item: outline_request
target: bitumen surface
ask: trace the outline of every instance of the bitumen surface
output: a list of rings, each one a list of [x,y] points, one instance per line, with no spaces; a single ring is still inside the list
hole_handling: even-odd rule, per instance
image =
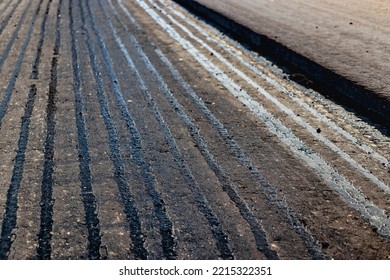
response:
[[[102,259],[194,260],[332,259],[390,259],[390,139],[385,130],[312,89],[294,81],[292,73],[223,33],[171,0],[0,0],[0,259],[16,260],[33,259]],[[280,48],[277,52],[313,66],[312,62],[273,40],[268,46]]]
[[[175,0],[220,28],[225,32],[246,43],[258,51],[270,56],[274,60],[290,66],[292,70],[292,75],[303,81],[307,78],[311,80],[318,90],[361,113],[378,121],[388,127],[390,122],[390,19],[389,15],[390,5],[389,1],[351,0],[346,1],[328,0],[315,1],[293,0],[244,0],[240,1],[228,0]]]

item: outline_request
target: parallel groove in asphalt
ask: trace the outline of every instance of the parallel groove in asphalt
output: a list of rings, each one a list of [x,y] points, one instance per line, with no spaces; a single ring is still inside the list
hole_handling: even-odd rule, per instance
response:
[[[291,208],[288,205],[283,198],[278,195],[278,190],[267,181],[267,179],[262,176],[259,171],[242,149],[233,139],[229,133],[223,125],[207,107],[201,99],[184,80],[178,71],[159,49],[155,50],[161,60],[164,62],[172,75],[181,86],[186,94],[190,96],[203,113],[218,132],[234,153],[236,157],[255,177],[261,187],[261,191],[266,195],[267,199],[270,203],[276,203],[283,214],[287,218],[290,223],[291,228],[297,232],[304,242],[310,254],[313,259],[325,259],[326,257],[322,251],[317,240],[316,241],[310,232],[302,223]]]
[[[37,50],[33,65],[32,66],[32,72],[30,76],[30,79],[38,79],[39,75],[39,66],[41,59],[42,49],[44,42],[45,36],[46,26],[48,15],[52,1],[53,0],[49,0],[49,1],[46,8],[43,20],[41,24],[40,36],[37,48]]]
[[[281,103],[280,101],[270,94],[262,87],[226,59],[219,53],[181,24],[172,17],[151,0],[147,0],[153,5],[162,13],[168,17],[170,21],[177,25],[181,29],[191,38],[201,45],[216,57],[230,69],[236,73],[241,78],[254,88],[258,93],[266,98],[276,105],[279,109],[285,113],[298,124],[304,128],[315,138],[322,142],[330,149],[337,154],[354,168],[356,169],[386,193],[390,195],[390,187],[383,182],[349,156],[349,155],[321,134],[307,122],[302,119],[301,117],[294,113],[292,109]]]
[[[16,3],[15,3],[13,8],[8,15],[4,17],[1,25],[0,26],[0,35],[1,35],[8,23],[10,19],[14,13],[16,9],[19,5],[21,1],[22,0],[20,0]],[[0,17],[2,17],[2,14],[8,6],[12,0],[10,0],[0,13]]]
[[[38,237],[39,244],[37,250],[37,255],[38,259],[50,259],[51,249],[51,241],[53,222],[52,215],[53,217],[53,207],[54,201],[52,195],[53,191],[54,151],[54,146],[56,122],[55,117],[56,109],[55,100],[57,93],[57,74],[58,58],[53,56],[52,61],[51,72],[47,105],[46,114],[47,112],[46,121],[47,130],[44,151],[44,166],[41,189],[42,194],[41,201],[41,216],[40,231]]]
[[[82,195],[89,241],[88,248],[88,254],[89,258],[100,258],[99,250],[95,249],[100,247],[100,231],[99,220],[97,216],[97,207],[96,198],[93,193],[90,163],[90,156],[88,144],[88,139],[84,115],[84,104],[83,93],[81,89],[80,67],[76,43],[76,33],[74,28],[73,11],[72,5],[73,1],[69,2],[69,13],[71,40],[72,63],[73,73],[73,83],[75,114],[77,133],[77,143],[79,166],[80,171],[79,176],[81,184],[81,197]]]
[[[363,131],[365,135],[368,135],[382,144],[380,145],[386,146],[390,149],[390,142],[385,135],[386,129],[374,123],[367,119],[360,118],[353,114],[347,112],[349,110],[354,111],[350,108],[347,110],[347,111],[339,105],[336,104],[322,95],[315,91],[310,89],[305,88],[302,86],[289,79],[286,79],[295,85],[306,96],[312,99],[317,103],[326,108],[330,111],[333,117],[341,119],[349,125],[349,126],[359,130],[359,133]]]
[[[304,161],[334,190],[348,203],[361,214],[376,229],[379,234],[388,239],[390,238],[390,221],[384,211],[366,199],[364,195],[349,182],[346,178],[342,176],[316,153],[308,147],[299,139],[293,134],[291,130],[284,125],[260,104],[249,96],[246,91],[233,81],[223,72],[203,55],[187,40],[181,37],[174,28],[173,28],[143,1],[137,0],[140,5],[172,38],[180,43],[198,62],[227,88],[231,94],[248,107],[248,109],[268,127],[269,131],[276,135],[294,154]]]
[[[239,158],[242,164],[243,164],[252,172],[250,173],[255,173],[256,177],[261,185],[265,184],[268,191],[271,195],[270,200],[271,201],[276,199],[271,197],[277,194],[277,189],[271,190],[273,189],[262,175],[257,171],[255,166],[251,163],[251,160],[247,157],[242,149],[235,142],[224,127],[220,122],[211,112],[204,103],[184,80],[177,69],[175,69],[171,62],[167,59],[159,49],[156,49],[156,52],[178,82],[188,95],[193,99],[196,104],[223,138],[235,154],[237,158]],[[161,3],[171,11],[177,15],[182,19],[184,19],[186,23],[192,26],[209,40],[216,43],[226,51],[231,53],[234,52],[221,43],[213,38],[207,35],[206,31],[197,25],[192,21],[179,12],[175,11],[172,7],[167,5],[163,0],[157,0]],[[286,207],[287,211],[291,211],[286,204],[283,208]],[[282,200],[282,198],[277,198],[276,201]],[[166,14],[162,9],[159,10],[163,13]],[[241,57],[237,57],[237,59],[245,59]],[[156,8],[160,8],[157,5]]]
[[[132,147],[131,153],[135,162],[139,167],[148,193],[153,203],[155,214],[160,224],[160,232],[162,239],[162,245],[164,257],[168,259],[176,259],[177,255],[175,249],[175,240],[173,234],[172,223],[169,218],[165,207],[165,203],[160,194],[156,188],[154,175],[148,164],[145,160],[143,155],[140,135],[133,118],[128,109],[122,93],[121,87],[119,86],[117,77],[112,64],[110,56],[103,40],[99,29],[95,21],[95,18],[91,11],[88,0],[87,2],[88,16],[102,53],[105,67],[111,81],[111,85],[121,112],[125,121],[131,137]]]
[[[147,87],[136,67],[126,48],[119,37],[115,28],[112,23],[110,16],[106,12],[103,7],[100,0],[99,0],[99,4],[107,19],[118,45],[126,59],[129,67],[136,76],[138,86],[143,94],[145,99],[151,108],[170,147],[172,155],[174,156],[175,162],[181,170],[193,194],[198,205],[199,210],[203,213],[209,224],[209,226],[217,243],[217,246],[221,253],[222,258],[227,259],[232,259],[234,258],[229,244],[227,235],[222,227],[221,223],[208,203],[204,195],[194,177],[188,165],[185,161],[173,137],[158,108],[149,92]],[[115,7],[111,5],[111,7],[117,19],[125,30],[147,66],[151,71],[156,72],[155,68],[147,58],[141,47],[136,40],[130,33],[128,29],[119,18]]]
[[[160,84],[161,89],[182,121],[186,124],[193,140],[202,155],[219,180],[223,187],[223,189],[228,195],[231,200],[239,210],[242,217],[247,221],[251,228],[257,244],[258,250],[264,253],[268,259],[278,259],[277,253],[273,250],[269,248],[269,243],[262,225],[254,216],[247,204],[238,194],[236,186],[222,169],[215,158],[210,152],[204,139],[200,136],[199,131],[184,111],[183,107],[178,103],[161,77],[157,72],[152,72],[156,79]]]
[[[58,59],[56,52],[56,47],[59,54],[60,44],[54,46],[53,51],[48,97],[46,113],[46,127],[47,127],[44,151],[44,165],[41,188],[42,195],[41,200],[41,214],[40,231],[38,236],[37,259],[50,259],[51,253],[51,242],[53,222],[53,206],[54,202],[53,197],[53,186],[54,182],[53,178],[54,166],[54,150],[55,144],[56,114],[57,76]],[[36,57],[34,61],[30,78],[33,79],[38,79],[39,75],[39,67],[45,35],[48,14],[51,6],[52,0],[49,0],[45,11],[44,20],[42,21],[40,37],[36,53]],[[62,2],[61,0],[57,8],[55,45],[60,35],[60,19]]]
[[[26,18],[26,14],[30,7],[32,3],[32,0],[30,0],[29,3],[21,16],[19,21],[9,40],[4,52],[3,53],[0,59],[0,70],[1,70],[5,61],[8,57],[10,51],[17,37],[21,27],[22,27],[23,23],[24,22]],[[44,0],[40,0],[39,6],[40,5],[41,5],[43,1]],[[39,13],[39,10],[36,12]]]
[[[90,34],[85,27],[85,20],[82,16],[83,27],[81,28],[86,32],[87,38],[86,40],[93,72],[96,84],[96,93],[100,107],[101,114],[103,118],[109,138],[109,145],[111,153],[111,158],[114,168],[114,179],[117,184],[126,216],[130,229],[130,233],[133,244],[133,250],[135,259],[147,259],[149,253],[145,250],[141,222],[135,205],[135,201],[125,177],[124,176],[124,165],[119,146],[119,139],[116,126],[113,122],[110,111],[109,105],[104,88],[104,84],[103,80],[96,57],[94,48],[91,42]],[[84,15],[83,7],[79,1],[80,12]]]
[[[118,3],[121,8],[125,13],[126,15],[130,20],[132,24],[134,24],[137,29],[139,29],[141,28],[139,24],[138,23],[135,19],[125,7],[123,3],[122,2],[118,2]],[[109,0],[109,4],[111,8],[117,16],[119,16],[118,15],[117,11],[115,7],[112,3],[112,0]]]
[[[7,111],[9,102],[15,85],[16,80],[21,70],[22,63],[29,43],[31,39],[33,29],[37,15],[38,14],[43,0],[41,0],[37,10],[33,18],[29,29],[22,46],[21,50],[19,54],[13,71],[9,81],[7,87],[4,92],[0,105],[0,127],[1,129],[3,119]],[[32,0],[29,0],[29,4],[24,13],[24,16],[30,5],[31,7]],[[8,51],[3,53],[3,58],[7,54],[8,56]],[[1,71],[2,65],[0,62],[0,69]]]
[[[218,249],[220,250],[222,258],[227,259],[234,259],[233,254],[229,245],[228,237],[219,220],[212,209],[209,205],[204,195],[194,177],[188,165],[184,159],[169,129],[157,107],[144,82],[129,54],[118,35],[116,30],[112,24],[111,20],[106,12],[112,31],[122,52],[125,57],[132,72],[135,73],[139,87],[152,110],[169,145],[173,156],[185,179],[192,192],[200,210],[203,214],[209,223],[210,228],[216,240]],[[128,36],[133,43],[139,54],[145,62],[146,66],[151,72],[155,73],[156,71],[151,63],[134,37],[130,34],[128,29],[119,18],[117,12],[113,6],[112,7],[117,19],[125,30]]]
[[[54,47],[53,49],[53,53],[55,56],[59,55],[59,52],[61,41],[60,25],[61,21],[61,13],[62,1],[64,0],[59,0],[59,2],[56,17],[56,25],[55,30],[56,30]]]
[[[17,220],[18,200],[18,194],[23,176],[25,156],[30,129],[31,116],[34,106],[35,98],[37,93],[37,89],[36,85],[31,85],[30,88],[27,102],[25,106],[25,112],[22,120],[20,136],[18,142],[18,147],[16,156],[14,162],[14,167],[11,182],[7,194],[7,199],[4,216],[2,223],[2,227],[0,245],[0,259],[6,259],[12,244],[12,231],[15,229]],[[1,122],[6,112],[13,90],[17,77],[19,74],[26,50],[31,38],[36,19],[40,11],[43,0],[41,0],[33,16],[28,32],[24,41],[13,72],[1,104],[0,105],[0,128],[1,126]],[[32,4],[30,0],[28,7]]]
[[[315,117],[323,122],[335,131],[340,134],[346,139],[353,143],[357,148],[362,150],[366,154],[373,158],[382,164],[386,167],[389,166],[388,160],[380,154],[368,146],[363,143],[359,143],[359,140],[343,129],[331,120],[322,114],[311,107],[303,100],[299,98],[281,84],[274,79],[267,75],[261,70],[257,67],[253,65],[247,60],[242,56],[238,54],[233,50],[227,47],[227,45],[216,39],[208,35],[205,29],[202,28],[193,21],[179,12],[175,10],[170,6],[168,6],[166,2],[162,0],[157,0],[161,3],[173,13],[183,20],[188,24],[194,28],[204,36],[210,41],[216,44],[233,57],[237,59],[250,70],[254,73],[258,74],[260,77],[272,85],[274,88],[283,93],[290,98],[300,106],[304,107],[308,111]]]
[[[8,3],[4,4],[4,6],[0,11],[0,16],[2,16],[2,15],[9,6],[10,4],[13,0],[9,0]],[[21,0],[18,1],[20,2]]]
[[[288,85],[289,79],[279,80],[284,74],[263,61],[264,67],[251,65],[258,58],[248,53],[240,54],[240,45],[224,44],[222,36],[166,0],[103,1],[71,0],[0,0],[0,37],[4,38],[1,45],[0,71],[3,75],[0,87],[0,141],[5,144],[0,150],[7,162],[0,163],[2,212],[0,234],[0,259],[30,258],[34,259],[69,258],[96,259],[117,258],[146,259],[211,258],[232,259],[245,257],[275,259],[292,257],[318,259],[372,256],[387,256],[390,238],[390,222],[386,198],[390,192],[382,166],[390,168],[386,155],[389,139],[376,133],[377,147],[365,136],[356,135],[365,128],[348,128],[348,115],[339,123],[336,117],[330,116],[333,104],[299,85]],[[361,158],[349,150],[354,145],[367,155]],[[312,95],[322,104],[311,107],[307,96]],[[324,125],[321,136],[314,132],[314,124]],[[267,77],[268,69],[276,74]],[[338,146],[326,142],[335,140]],[[155,45],[167,43],[160,48]]]
[[[26,101],[24,114],[22,120],[20,135],[18,142],[18,146],[17,153],[14,160],[14,166],[10,185],[7,194],[7,200],[2,224],[0,242],[0,259],[7,259],[13,240],[13,232],[16,226],[18,203],[18,194],[23,176],[26,149],[27,147],[30,130],[30,126],[31,118],[34,107],[35,98],[37,93],[37,88],[34,84],[30,86],[27,103]]]
[[[253,215],[253,214],[244,200],[237,193],[236,187],[227,174],[222,169],[214,157],[210,152],[204,139],[200,136],[199,132],[194,123],[193,123],[185,112],[183,108],[172,95],[166,83],[143,52],[141,48],[133,36],[129,36],[129,38],[135,46],[140,56],[145,62],[146,65],[160,86],[160,88],[180,118],[186,125],[190,133],[200,152],[221,183],[225,191],[231,200],[238,208],[242,217],[247,221],[251,228],[257,244],[258,250],[264,253],[268,259],[278,259],[277,253],[269,247],[269,243],[262,225]]]

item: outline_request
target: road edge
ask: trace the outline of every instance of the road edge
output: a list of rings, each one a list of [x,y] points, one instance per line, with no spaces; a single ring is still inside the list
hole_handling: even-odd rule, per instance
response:
[[[275,63],[286,66],[293,73],[297,72],[298,75],[292,75],[290,78],[294,81],[294,76],[301,77],[303,76],[318,85],[312,88],[327,96],[356,111],[356,113],[368,118],[390,129],[390,100],[374,91],[367,88],[342,76],[276,41],[262,34],[258,33],[243,25],[229,18],[223,14],[193,0],[173,0],[194,14],[215,26],[227,35],[242,43],[246,44],[252,49],[270,58]]]

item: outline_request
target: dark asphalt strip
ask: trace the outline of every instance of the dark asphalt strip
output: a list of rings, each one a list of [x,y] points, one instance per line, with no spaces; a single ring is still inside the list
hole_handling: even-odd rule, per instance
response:
[[[135,201],[125,177],[124,166],[123,160],[120,151],[119,139],[116,126],[113,122],[111,115],[107,98],[104,89],[104,83],[96,57],[93,45],[91,41],[90,35],[87,29],[85,29],[85,20],[83,16],[82,19],[83,25],[82,29],[87,36],[87,43],[92,69],[96,84],[96,93],[100,106],[101,112],[109,138],[109,145],[111,153],[111,158],[114,168],[114,180],[116,181],[124,208],[125,215],[130,228],[130,236],[133,243],[132,249],[135,259],[147,259],[148,254],[144,246],[144,241],[142,231],[141,222],[139,218],[138,212],[135,206]],[[80,10],[83,15],[83,7],[79,1]]]
[[[16,226],[18,204],[18,193],[23,175],[26,147],[27,149],[28,139],[31,117],[34,105],[37,89],[35,85],[31,85],[30,87],[28,99],[25,107],[25,111],[22,122],[20,137],[18,143],[18,150],[14,162],[14,167],[10,185],[7,194],[7,201],[2,226],[0,245],[0,259],[6,259],[13,241],[12,238],[12,232]],[[40,9],[42,1],[41,1],[32,20],[31,24],[16,63],[13,73],[6,89],[0,107],[0,127],[8,106],[16,80],[20,72],[23,59],[28,45],[30,41],[35,21]],[[24,15],[31,5],[31,0],[24,13]]]
[[[188,165],[184,159],[172,135],[168,126],[165,122],[146,86],[144,81],[132,61],[128,61],[130,70],[135,74],[139,88],[143,94],[146,101],[154,114],[156,119],[159,124],[164,136],[168,143],[175,162],[180,169],[185,179],[193,194],[198,207],[208,221],[210,229],[216,241],[219,250],[223,259],[234,259],[233,254],[229,245],[228,237],[223,228],[218,218],[208,203],[204,195],[194,177]],[[100,0],[99,5],[104,13],[115,36],[117,36],[117,32],[113,26],[111,19],[104,9]],[[113,10],[118,21],[120,21],[117,11]],[[122,25],[128,33],[129,31],[126,26]],[[136,47],[140,49],[141,48],[138,44]]]
[[[30,88],[27,102],[25,108],[25,113],[22,119],[22,124],[20,136],[18,143],[18,150],[14,162],[14,168],[11,180],[11,183],[8,190],[6,208],[2,225],[0,249],[0,259],[6,259],[8,255],[13,241],[12,238],[12,232],[16,226],[18,204],[18,194],[23,176],[25,158],[25,154],[28,142],[28,138],[30,130],[31,115],[34,107],[35,97],[37,93],[36,85],[31,85]],[[34,16],[26,37],[24,41],[22,49],[19,55],[17,63],[15,67],[14,73],[17,72],[12,77],[6,92],[6,97],[8,93],[7,105],[8,104],[17,76],[20,71],[23,58],[32,35],[32,31],[37,17],[39,13],[43,0],[41,0]],[[0,126],[3,115],[4,116],[6,109],[0,117]]]
[[[55,99],[57,94],[57,74],[58,58],[53,56],[51,68],[51,76],[50,80],[46,113],[47,113],[46,120],[47,131],[44,150],[44,166],[41,189],[42,194],[41,201],[41,218],[40,231],[38,235],[38,242],[37,255],[38,259],[50,259],[51,251],[51,241],[53,220],[52,218],[54,201],[52,197],[53,189],[54,154],[55,127],[56,125],[55,115],[56,111]]]
[[[21,50],[19,54],[13,71],[9,81],[3,97],[0,104],[0,129],[2,125],[3,116],[4,117],[8,108],[8,106],[16,81],[17,78],[20,73],[21,69],[21,66],[25,55],[27,47],[31,39],[32,35],[33,28],[35,24],[35,21],[40,9],[41,5],[40,5],[39,5],[30,25],[30,27],[23,43]],[[32,0],[30,0],[28,7],[30,7],[31,5]],[[43,2],[41,0],[40,4]],[[1,71],[1,67],[0,65],[0,69]],[[25,10],[27,11],[28,8]]]
[[[105,67],[111,81],[111,85],[126,125],[129,130],[132,147],[131,153],[133,159],[140,169],[147,190],[153,202],[155,214],[160,224],[160,232],[162,239],[163,254],[168,259],[176,259],[177,255],[175,249],[176,242],[173,236],[172,222],[170,220],[166,211],[165,203],[160,194],[156,188],[154,175],[148,163],[145,161],[142,150],[141,138],[133,118],[128,109],[125,101],[123,97],[122,91],[118,83],[118,79],[114,70],[111,60],[97,24],[96,24],[94,15],[92,13],[90,8],[89,1],[87,1],[88,14],[100,48],[104,62]]]
[[[60,54],[59,53],[59,52],[61,41],[60,25],[61,21],[61,14],[62,0],[60,0],[58,5],[56,17],[57,18],[56,23],[56,28],[55,26],[56,31],[54,48],[53,49],[53,53],[55,56]]]
[[[73,11],[73,0],[69,4],[69,17],[70,21],[69,25],[71,36],[72,66],[73,68],[73,88],[75,96],[75,115],[77,131],[78,141],[77,145],[78,151],[79,167],[80,171],[79,176],[81,183],[81,194],[83,201],[87,229],[88,231],[88,259],[100,259],[99,249],[101,244],[99,220],[97,216],[97,204],[96,199],[93,193],[92,184],[90,164],[90,157],[88,143],[88,139],[84,116],[84,102],[81,90],[80,67],[76,44],[76,32],[74,28]]]
[[[56,55],[52,58],[51,73],[48,96],[46,124],[47,130],[44,152],[44,168],[41,189],[42,193],[41,202],[41,216],[40,231],[38,236],[37,259],[50,259],[51,251],[51,243],[53,220],[53,207],[54,201],[52,197],[53,191],[54,152],[55,128],[56,124],[55,115],[57,109],[55,104],[57,92],[57,77],[58,59]],[[45,30],[46,19],[42,23],[41,30],[41,34],[35,62],[34,62],[31,76],[35,75],[38,79],[39,68],[39,64],[36,59],[40,56]],[[45,14],[45,18],[47,17],[52,0],[49,0]],[[59,27],[60,22],[60,18],[57,17],[56,27]],[[57,9],[57,14],[60,14],[61,2]],[[56,37],[60,35],[59,29],[57,29]]]
[[[236,206],[238,208],[241,215],[247,222],[250,226],[255,239],[258,250],[263,253],[269,259],[277,259],[279,258],[276,252],[269,247],[269,243],[267,239],[266,234],[261,224],[253,215],[253,214],[243,199],[239,195],[236,187],[229,177],[221,167],[209,150],[206,142],[200,135],[198,129],[185,112],[183,108],[172,95],[169,89],[158,72],[153,71],[152,74],[160,85],[161,90],[168,100],[181,120],[185,123],[196,146],[213,172],[221,183],[223,191],[227,193],[230,199]]]
[[[36,85],[31,85],[30,88],[24,114],[22,118],[21,130],[19,139],[17,152],[14,161],[14,167],[10,184],[7,194],[7,200],[2,225],[0,244],[0,259],[7,259],[13,240],[15,236],[13,232],[16,226],[17,221],[18,199],[18,194],[23,176],[25,157],[28,141],[30,129],[30,124],[37,90]]]
[[[284,199],[278,195],[278,190],[268,182],[268,180],[261,175],[259,171],[242,149],[233,139],[229,134],[229,133],[223,125],[207,107],[204,103],[184,80],[177,69],[172,64],[162,53],[159,49],[156,52],[162,61],[170,71],[172,75],[181,86],[183,90],[188,96],[192,98],[195,103],[218,132],[238,159],[256,179],[270,205],[275,203],[289,222],[292,229],[301,237],[305,244],[311,257],[314,259],[325,259],[327,258],[322,251],[317,240],[315,239],[297,216],[295,212],[289,207]]]
[[[7,58],[12,47],[15,41],[18,37],[18,34],[23,24],[26,17],[27,12],[31,6],[32,0],[30,0],[28,5],[21,16],[19,21],[11,36],[9,41],[0,59],[0,71],[2,68],[4,63]],[[40,0],[40,2],[37,10],[36,13],[33,18],[33,22],[30,26],[30,30],[32,26],[33,26],[38,13],[39,13],[43,0]],[[31,37],[31,33],[30,32],[27,36],[27,37]]]
[[[14,12],[20,3],[22,1],[20,0],[16,3],[15,3],[13,8],[4,18],[2,14],[9,5],[12,0],[11,1],[7,3],[5,7],[0,12],[0,18],[3,18],[2,23],[0,26],[0,36],[4,30],[10,19],[14,13]]]
[[[31,79],[38,79],[39,75],[39,66],[41,59],[42,49],[44,41],[45,36],[46,26],[48,15],[52,1],[53,0],[49,0],[46,8],[45,13],[41,26],[40,36],[37,48],[35,59],[32,68],[32,72],[30,78]]]
[[[166,97],[179,117],[187,127],[194,142],[207,163],[222,185],[224,190],[228,195],[230,199],[236,206],[238,208],[241,215],[247,222],[250,226],[256,241],[257,249],[265,255],[269,259],[277,259],[279,258],[276,252],[269,247],[265,232],[261,224],[253,215],[246,203],[238,194],[236,190],[236,187],[227,174],[222,169],[215,158],[208,149],[206,141],[201,137],[197,128],[185,112],[183,108],[172,95],[167,85],[159,73],[155,69],[147,57],[143,54],[140,51],[139,54],[146,63],[149,70],[156,81],[159,85],[162,92]],[[136,47],[137,51],[141,50],[137,42],[130,35],[129,38]]]

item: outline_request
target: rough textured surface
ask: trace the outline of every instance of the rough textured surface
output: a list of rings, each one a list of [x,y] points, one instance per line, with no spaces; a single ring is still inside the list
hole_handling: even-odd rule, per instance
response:
[[[390,153],[390,138],[375,127],[316,92],[294,82],[278,67],[195,17],[170,0],[40,0],[0,1],[0,69],[0,259],[18,260],[23,259],[241,259],[390,259],[390,164],[387,158]]]
[[[224,15],[256,32],[276,41],[290,49],[348,79],[381,97],[386,102],[390,102],[390,66],[390,55],[389,51],[390,41],[390,20],[389,15],[390,3],[386,1],[352,0],[343,1],[329,0],[314,1],[298,0],[244,0],[240,1],[228,0],[196,0],[200,3]],[[382,114],[389,113],[389,107]]]

